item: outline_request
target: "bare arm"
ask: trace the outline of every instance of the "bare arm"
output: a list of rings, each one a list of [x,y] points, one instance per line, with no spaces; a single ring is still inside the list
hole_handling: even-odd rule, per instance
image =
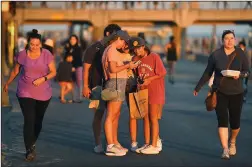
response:
[[[89,79],[89,70],[91,66],[91,64],[87,63],[83,63],[83,88],[82,93],[84,97],[89,98],[90,98],[91,90],[90,90],[88,81]]]
[[[88,87],[88,82],[89,74],[89,70],[91,66],[91,64],[85,63],[83,63],[83,72],[84,70],[83,75],[83,88]]]
[[[168,49],[171,48],[171,44],[169,43],[165,45],[165,51],[168,52]]]
[[[52,61],[48,64],[49,70],[50,71],[48,75],[44,76],[47,77],[47,79],[51,79],[56,76],[56,70],[55,63],[56,62]]]
[[[11,84],[11,83],[16,77],[18,75],[20,71],[20,66],[21,68],[20,64],[16,63],[13,70],[12,70],[10,75],[9,78],[6,83],[7,85]]]
[[[92,45],[87,48],[84,54],[83,69],[83,86],[82,95],[87,98],[90,98],[91,91],[89,87],[90,86],[89,83],[89,75],[90,75],[89,71],[93,63],[97,53],[101,51],[96,48],[100,49],[100,44],[98,43],[96,43]],[[102,54],[101,52],[100,54]]]

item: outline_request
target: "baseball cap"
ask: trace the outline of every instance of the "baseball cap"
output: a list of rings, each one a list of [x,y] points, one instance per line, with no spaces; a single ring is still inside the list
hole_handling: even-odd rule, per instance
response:
[[[130,37],[129,35],[126,31],[120,30],[116,32],[116,36],[118,36],[119,37],[127,43],[129,43]]]
[[[116,37],[119,37],[127,43],[129,43],[130,38],[131,39],[129,35],[126,31],[120,30],[116,32],[114,32],[108,36],[104,37],[101,41],[102,44],[104,45],[108,43],[110,41]]]
[[[131,41],[130,47],[131,45],[132,49],[143,46],[147,45],[146,44],[145,40],[139,37],[132,37],[130,41]]]

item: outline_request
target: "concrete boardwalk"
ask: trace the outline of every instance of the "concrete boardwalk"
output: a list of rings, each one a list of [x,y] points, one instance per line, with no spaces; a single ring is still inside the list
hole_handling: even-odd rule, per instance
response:
[[[13,107],[10,113],[7,108],[2,108],[2,158],[2,165],[16,167],[45,167],[49,166],[66,167],[70,166],[74,167],[111,166],[142,166],[146,167],[155,166],[252,166],[252,161],[251,157],[252,153],[252,94],[251,79],[249,89],[248,102],[244,105],[241,122],[241,130],[237,145],[237,150],[238,154],[229,161],[220,160],[221,150],[217,134],[217,122],[215,112],[206,112],[204,105],[204,101],[207,91],[207,85],[203,88],[197,97],[194,97],[192,93],[196,83],[203,72],[205,65],[193,62],[183,61],[177,63],[177,72],[175,85],[169,84],[166,76],[166,104],[163,113],[163,117],[160,123],[160,133],[163,140],[163,151],[158,155],[151,156],[141,155],[129,152],[125,157],[108,157],[104,155],[96,155],[93,151],[94,141],[93,143],[92,124],[93,113],[87,108],[88,102],[86,99],[82,104],[61,104],[58,99],[59,90],[59,86],[53,82],[53,97],[50,104],[44,119],[44,125],[39,139],[36,145],[37,149],[37,161],[30,163],[24,162],[24,146],[22,134],[23,118],[15,94],[16,86],[16,82],[12,84],[9,91],[9,94]],[[125,104],[122,109],[119,126],[119,140],[123,146],[130,148],[130,140],[128,126],[128,120],[129,114]],[[138,142],[143,145],[143,140],[142,121],[139,121]],[[105,145],[105,139],[103,134],[103,140]]]

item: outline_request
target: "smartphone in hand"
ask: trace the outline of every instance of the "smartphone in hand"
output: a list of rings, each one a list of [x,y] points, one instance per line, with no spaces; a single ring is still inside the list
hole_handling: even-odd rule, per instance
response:
[[[138,64],[138,65],[142,62],[139,60],[135,62],[134,63],[134,64]]]

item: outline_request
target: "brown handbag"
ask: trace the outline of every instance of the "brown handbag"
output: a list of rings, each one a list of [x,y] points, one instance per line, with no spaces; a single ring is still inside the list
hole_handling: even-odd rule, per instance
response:
[[[205,103],[207,111],[212,111],[216,108],[217,102],[217,93],[216,93],[217,91],[212,92],[211,90],[210,90],[207,95],[206,100],[205,98]],[[235,51],[235,54],[230,61],[227,67],[227,71],[228,70],[233,61],[236,56],[237,53]],[[218,86],[220,86],[224,78],[223,76],[220,82],[220,85]]]
[[[205,103],[207,111],[212,111],[216,108],[217,102],[217,97],[216,92],[212,92],[211,94],[211,91],[209,91],[205,100]]]

